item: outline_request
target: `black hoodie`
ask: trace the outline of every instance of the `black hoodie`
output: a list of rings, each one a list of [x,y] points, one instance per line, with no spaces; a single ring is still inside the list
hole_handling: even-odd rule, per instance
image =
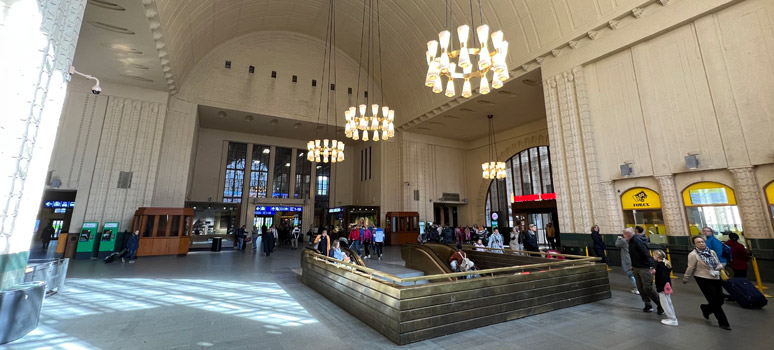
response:
[[[629,252],[631,257],[632,267],[637,268],[655,268],[655,263],[649,252],[648,245],[645,237],[640,235],[634,235],[629,241]]]

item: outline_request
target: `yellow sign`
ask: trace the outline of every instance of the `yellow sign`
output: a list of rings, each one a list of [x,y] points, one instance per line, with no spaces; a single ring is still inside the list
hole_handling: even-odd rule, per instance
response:
[[[647,188],[637,187],[639,188],[632,188],[624,193],[621,198],[622,206],[624,210],[638,210],[661,209],[661,203],[659,194]]]
[[[685,206],[697,206],[720,205],[736,205],[735,195],[734,190],[729,187],[719,183],[711,182],[700,182],[690,186],[683,191],[683,197]]]
[[[774,205],[774,182],[772,182],[766,187],[766,191],[768,202],[770,205]]]

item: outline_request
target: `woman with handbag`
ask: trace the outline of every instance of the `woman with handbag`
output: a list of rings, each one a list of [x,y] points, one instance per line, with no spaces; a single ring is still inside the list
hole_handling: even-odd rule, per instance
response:
[[[710,315],[714,314],[719,324],[720,328],[727,330],[731,330],[730,326],[722,307],[724,301],[722,289],[721,274],[724,265],[720,262],[716,253],[708,248],[703,237],[695,235],[692,239],[695,248],[688,256],[688,267],[683,278],[683,283],[688,283],[690,276],[694,277],[701,291],[709,303],[700,305],[703,317],[708,320]]]
[[[667,318],[661,320],[661,324],[672,326],[678,326],[678,322],[671,299],[672,290],[670,276],[672,270],[672,266],[669,260],[666,259],[666,254],[661,250],[654,250],[653,255],[656,262],[655,280],[656,290],[659,296],[660,302]]]

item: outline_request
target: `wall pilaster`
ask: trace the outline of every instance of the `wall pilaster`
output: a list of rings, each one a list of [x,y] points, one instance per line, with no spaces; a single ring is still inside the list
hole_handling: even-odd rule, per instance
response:
[[[736,199],[743,225],[743,230],[747,238],[770,238],[774,237],[767,222],[766,210],[761,204],[760,198],[762,194],[756,178],[753,167],[742,167],[740,168],[728,169],[732,174],[734,181]]]
[[[671,236],[683,236],[688,235],[686,215],[685,210],[675,184],[675,180],[673,175],[654,176],[659,183],[660,189],[660,195],[663,215],[667,233]]]

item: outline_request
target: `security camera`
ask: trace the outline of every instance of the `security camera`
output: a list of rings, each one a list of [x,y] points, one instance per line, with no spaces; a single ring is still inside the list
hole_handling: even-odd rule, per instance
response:
[[[77,71],[74,66],[70,66],[69,70],[69,74],[75,74],[79,75],[88,79],[94,80],[96,82],[95,84],[91,89],[91,90],[94,95],[99,95],[102,91],[101,87],[100,86],[99,79],[93,76],[82,73]]]

